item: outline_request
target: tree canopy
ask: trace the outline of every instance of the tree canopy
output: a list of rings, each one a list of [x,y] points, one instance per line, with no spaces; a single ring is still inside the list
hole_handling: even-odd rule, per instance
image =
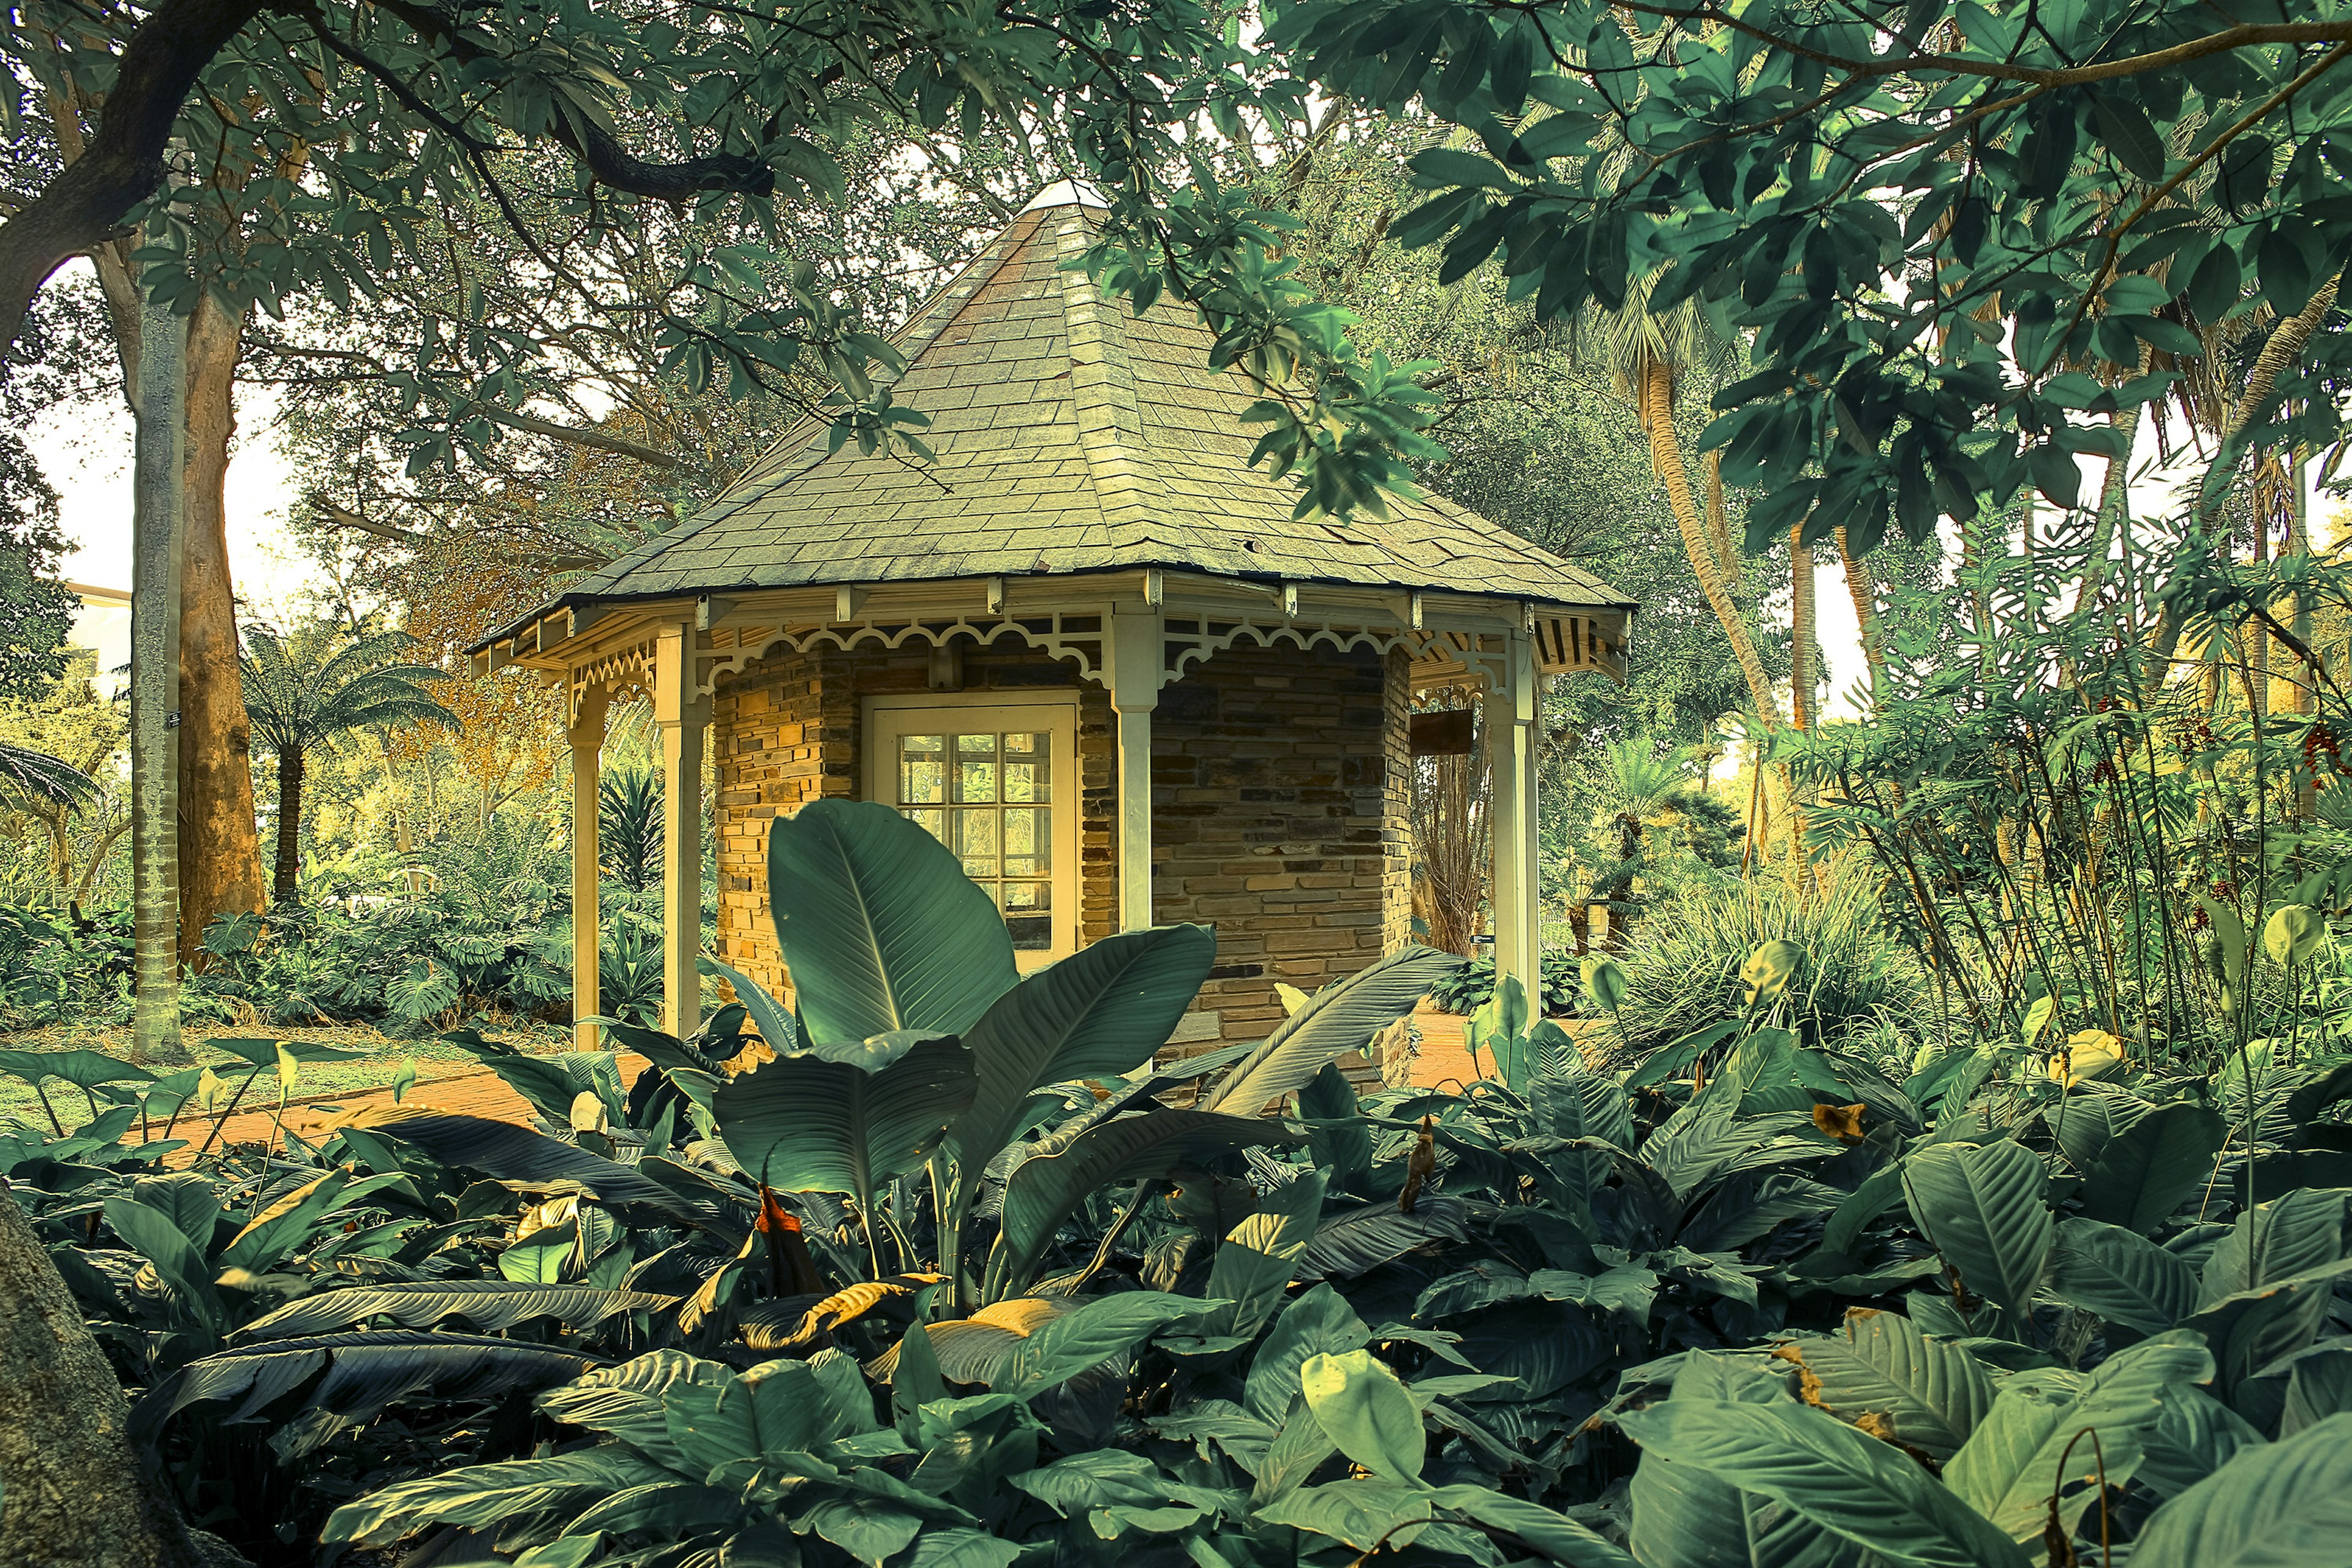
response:
[[[1268,40],[1320,87],[1389,110],[1419,101],[1475,142],[1424,148],[1411,163],[1429,199],[1389,231],[1404,245],[1442,245],[1448,279],[1500,255],[1512,293],[1549,321],[1646,291],[1653,311],[1691,300],[1748,354],[1747,374],[1715,394],[1705,445],[1721,449],[1725,482],[1762,493],[1747,516],[1751,548],[1800,524],[1808,542],[1845,527],[1864,550],[1895,528],[1916,542],[2030,488],[2064,509],[2084,502],[2078,458],[2127,458],[2128,414],[2182,390],[2226,322],[2260,329],[2226,337],[2249,389],[2195,500],[2199,518],[2210,511],[2250,451],[2268,444],[2329,448],[2342,429],[2333,387],[2347,352],[2331,300],[2352,224],[2341,181],[2352,163],[2352,9],[2332,0],[2301,6],[2153,7],[2129,0],[1979,4],[1974,0],[1603,4],[1599,0],[1310,0],[1280,12]]]

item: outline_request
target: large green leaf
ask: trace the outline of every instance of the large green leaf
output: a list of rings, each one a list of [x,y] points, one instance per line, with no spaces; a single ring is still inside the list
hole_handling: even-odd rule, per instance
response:
[[[436,1400],[489,1401],[510,1389],[543,1387],[579,1376],[593,1364],[593,1357],[577,1352],[516,1340],[413,1330],[379,1330],[267,1342],[228,1350],[192,1362],[151,1389],[132,1409],[133,1432],[151,1438],[173,1415],[194,1404],[245,1397],[231,1421],[257,1414],[299,1388],[304,1389],[299,1409],[323,1411],[352,1424],[368,1420],[410,1394],[429,1389]]]
[[[2228,1135],[2228,1124],[2217,1111],[2182,1100],[2158,1106],[2107,1140],[2085,1173],[2082,1197],[2088,1216],[2144,1235],[2153,1231],[2210,1176],[2214,1157]]]
[[[381,1318],[407,1328],[424,1327],[448,1318],[462,1318],[478,1332],[492,1333],[536,1318],[554,1317],[574,1330],[589,1327],[617,1311],[656,1309],[674,1303],[676,1297],[580,1285],[535,1285],[501,1279],[419,1280],[331,1289],[297,1300],[242,1327],[236,1336],[241,1340],[282,1339],[343,1329]]]
[[[1420,1412],[1396,1374],[1365,1348],[1339,1353],[1319,1353],[1300,1365],[1301,1390],[1310,1411],[1342,1454],[1384,1479],[1409,1483],[1420,1479],[1427,1448]]]
[[[84,1047],[58,1051],[32,1051],[0,1048],[0,1069],[36,1086],[50,1078],[59,1079],[89,1090],[110,1083],[152,1080],[154,1075],[147,1069]]]
[[[697,1214],[683,1199],[634,1169],[570,1143],[495,1119],[399,1107],[382,1107],[362,1112],[354,1121],[362,1130],[422,1149],[444,1163],[477,1170],[497,1180],[533,1190],[574,1186],[611,1205],[641,1205],[676,1221],[692,1221]]]
[[[992,1384],[995,1390],[1025,1397],[1039,1394],[1116,1356],[1122,1355],[1171,1323],[1214,1310],[1221,1304],[1213,1300],[1152,1291],[1126,1291],[1087,1301],[1039,1325],[1014,1349]]]
[[[844,1193],[856,1196],[862,1213],[870,1213],[873,1192],[884,1183],[920,1167],[950,1127],[971,1106],[974,1086],[971,1054],[953,1039],[929,1039],[915,1044],[877,1072],[812,1056],[776,1058],[721,1086],[713,1100],[719,1135],[746,1173],[781,1191]]]
[[[604,1446],[537,1458],[459,1468],[385,1486],[336,1510],[320,1533],[322,1541],[387,1546],[417,1531],[445,1525],[464,1529],[492,1525],[517,1513],[533,1514],[572,1509],[657,1479],[674,1480],[625,1447]]]
[[[1855,1542],[1826,1531],[1811,1520],[1760,1494],[1742,1491],[1699,1467],[1675,1463],[1655,1450],[1643,1453],[1627,1489],[1632,1513],[1629,1542],[1638,1562],[1654,1568],[1862,1568],[1877,1561]]]
[[[1470,1518],[1488,1532],[1512,1538],[1530,1551],[1567,1568],[1636,1568],[1633,1559],[1596,1531],[1537,1503],[1474,1483],[1441,1486],[1429,1494],[1436,1505]]]
[[[1210,1094],[1204,1108],[1238,1116],[1255,1116],[1307,1084],[1327,1063],[1368,1045],[1373,1035],[1412,1008],[1432,987],[1462,966],[1460,958],[1419,946],[1409,946],[1318,992],[1235,1066]]]
[[[2218,1383],[2228,1398],[2242,1405],[2240,1395],[2246,1384],[2272,1363],[2311,1344],[2320,1331],[2338,1283],[2352,1273],[2352,1259],[2339,1259],[2293,1277],[2273,1279],[2202,1307],[2184,1325],[2204,1335],[2219,1369]]]
[[[1339,1294],[1328,1284],[1319,1284],[1292,1300],[1281,1312],[1251,1361],[1244,1383],[1244,1402],[1250,1412],[1270,1425],[1279,1426],[1300,1397],[1299,1369],[1309,1359],[1321,1353],[1341,1353],[1365,1347],[1370,1341],[1370,1331]]]
[[[102,1208],[106,1225],[152,1265],[190,1316],[205,1328],[218,1331],[228,1321],[214,1284],[214,1268],[167,1212],[123,1196],[104,1199]]]
[[[2041,1159],[2016,1142],[2005,1140],[1985,1144],[1941,1143],[1916,1150],[1905,1163],[1904,1188],[1914,1219],[1969,1289],[2021,1319],[2027,1316],[2053,1239],[2054,1223],[2046,1200],[2047,1173]]]
[[[961,1035],[1018,979],[1010,935],[989,896],[965,876],[957,858],[924,828],[880,803],[819,800],[773,822],[769,843],[769,900],[801,1018],[812,1038],[855,1041],[907,1029]]]
[[[2261,1204],[2250,1213],[2241,1214],[2207,1259],[2200,1279],[2199,1305],[2208,1307],[2229,1296],[2312,1271],[2344,1257],[2347,1204],[2352,1195],[2344,1191],[2305,1188]]]
[[[1905,1568],[2025,1568],[2028,1560],[2016,1545],[1898,1449],[1808,1405],[1676,1398],[1621,1418],[1621,1424],[1645,1451],[1708,1474],[1726,1485],[1767,1497],[1820,1527]]]
[[[1252,1337],[1280,1301],[1307,1246],[1316,1235],[1326,1185],[1325,1173],[1318,1169],[1267,1194],[1257,1210],[1229,1231],[1213,1259],[1206,1295],[1229,1304],[1202,1320],[1199,1331],[1205,1337]]]
[[[2178,1329],[2116,1352],[2088,1376],[2043,1368],[2012,1374],[1971,1436],[1946,1469],[1946,1482],[1956,1495],[2018,1542],[2038,1537],[2045,1526],[2053,1484],[2077,1489],[2061,1501],[2060,1517],[2070,1528],[2095,1499],[2101,1474],[2112,1487],[2124,1485],[2137,1471],[2147,1441],[2164,1417],[2164,1395],[2170,1386],[2210,1381],[2213,1360],[2196,1333]],[[2074,1439],[2086,1427],[2097,1431],[2099,1445]]]
[[[2347,1560],[2347,1541],[2352,1541],[2352,1415],[2338,1414],[2282,1442],[2242,1451],[2222,1468],[2157,1510],[2137,1539],[2130,1559],[2133,1568],[2339,1568]]]
[[[2087,1219],[2069,1218],[2061,1223],[2052,1263],[2051,1291],[2066,1303],[2144,1333],[2157,1333],[2179,1322],[2195,1309],[2198,1291],[2197,1272],[2185,1261],[2133,1229]]]
[[[2173,1384],[2160,1395],[2163,1410],[2155,1427],[2143,1439],[2144,1456],[2137,1479],[2161,1498],[2175,1496],[2207,1477],[2244,1447],[2262,1446],[2264,1437],[2253,1426],[2205,1389],[2190,1384]]]
[[[1026,977],[997,998],[962,1037],[972,1057],[975,1091],[970,1110],[951,1129],[941,1151],[958,1173],[959,1205],[968,1205],[990,1161],[1025,1128],[1034,1092],[1046,1084],[1123,1076],[1151,1061],[1203,983],[1215,955],[1214,933],[1205,925],[1175,925],[1112,935]]]
[[[1873,1310],[1850,1310],[1841,1333],[1798,1336],[1784,1342],[1774,1353],[1801,1365],[1810,1375],[1803,1385],[1806,1397],[1850,1422],[1868,1413],[1891,1423],[1894,1438],[1944,1461],[1951,1458],[1994,1402],[1994,1384],[1981,1365],[1961,1347],[1927,1335],[1902,1314]]]
[[[985,1295],[998,1301],[1027,1287],[1059,1226],[1094,1193],[1110,1184],[1167,1176],[1181,1166],[1250,1147],[1304,1142],[1305,1134],[1264,1118],[1223,1115],[1205,1110],[1157,1109],[1093,1125],[1057,1151],[1024,1160],[1007,1179],[1001,1214],[1003,1227],[988,1261]]]

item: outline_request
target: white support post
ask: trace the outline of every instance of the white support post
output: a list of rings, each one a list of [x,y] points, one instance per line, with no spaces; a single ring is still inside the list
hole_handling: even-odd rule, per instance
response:
[[[598,1028],[585,1021],[600,1015],[600,764],[608,699],[605,689],[598,685],[583,693],[569,729],[572,800],[572,865],[574,1048],[584,1052],[598,1048]]]
[[[664,1030],[681,1039],[690,1037],[699,1027],[701,1010],[698,959],[700,946],[701,868],[701,784],[705,727],[709,718],[709,701],[696,690],[696,632],[690,622],[662,627],[656,642],[654,684],[654,716],[661,733],[664,778]]]
[[[1155,608],[1119,606],[1109,618],[1108,683],[1117,720],[1118,862],[1119,892],[1118,930],[1139,930],[1153,924],[1151,798],[1151,719],[1161,680],[1165,635],[1162,616]]]
[[[1494,945],[1497,976],[1517,976],[1532,1010],[1540,1005],[1539,887],[1536,768],[1537,671],[1532,638],[1515,630],[1507,638],[1505,667],[1498,681],[1489,687],[1485,704],[1491,784]]]

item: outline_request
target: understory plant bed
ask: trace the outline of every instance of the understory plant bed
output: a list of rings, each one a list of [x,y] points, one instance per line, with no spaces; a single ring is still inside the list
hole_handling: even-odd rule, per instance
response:
[[[365,1026],[243,1031],[216,1028],[184,1032],[190,1062],[153,1067],[159,1078],[189,1066],[242,1072],[248,1059],[213,1042],[224,1038],[257,1038],[357,1055],[302,1060],[289,1104],[384,1089],[413,1066],[415,1084],[485,1070],[479,1055],[436,1038],[397,1039]],[[83,1127],[108,1101],[53,1077],[38,1091],[22,1074],[0,1070],[0,1124],[14,1121],[48,1129],[51,1111],[68,1131]],[[37,1055],[90,1050],[124,1063],[131,1059],[131,1031],[126,1027],[64,1026],[0,1036],[0,1052]],[[571,1030],[526,1023],[499,1030],[488,1037],[529,1054],[543,1055],[569,1048]],[[276,1103],[276,1094],[257,1084],[244,1101],[247,1109],[265,1109]]]

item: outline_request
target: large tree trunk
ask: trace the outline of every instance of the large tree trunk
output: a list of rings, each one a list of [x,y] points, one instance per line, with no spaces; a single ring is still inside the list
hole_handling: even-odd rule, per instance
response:
[[[152,1486],[126,1432],[128,1406],[116,1375],[84,1324],[79,1310],[23,1213],[10,1197],[0,1196],[0,1563],[10,1568],[200,1568],[208,1559],[167,1498]]]
[[[275,870],[271,899],[274,907],[291,907],[299,901],[299,820],[305,766],[301,750],[289,746],[281,750],[278,761],[278,796]]]
[[[263,889],[251,776],[249,721],[242,695],[234,598],[226,537],[225,481],[235,424],[233,388],[244,321],[206,298],[192,321],[188,351],[187,437],[182,637],[179,866],[182,905],[181,950],[183,963],[200,963],[204,929],[218,915],[261,910]]]

